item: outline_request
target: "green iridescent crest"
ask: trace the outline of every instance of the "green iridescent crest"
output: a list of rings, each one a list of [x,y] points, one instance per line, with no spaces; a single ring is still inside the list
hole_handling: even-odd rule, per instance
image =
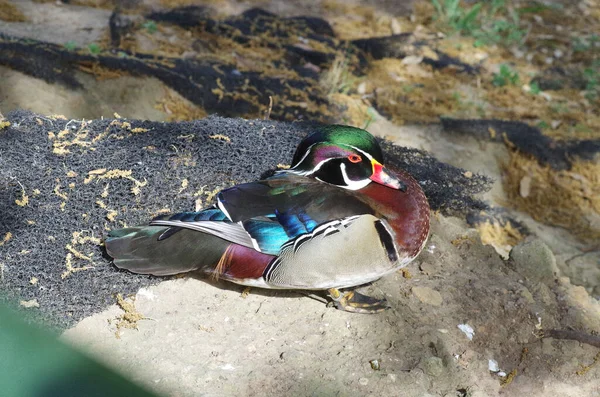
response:
[[[382,164],[383,162],[383,155],[376,139],[368,132],[362,129],[348,126],[338,125],[328,125],[323,127],[317,132],[304,139],[297,149],[294,155],[292,164],[295,166],[302,160],[313,145],[318,144],[327,144],[335,146],[348,146],[360,149],[362,151],[367,153]]]

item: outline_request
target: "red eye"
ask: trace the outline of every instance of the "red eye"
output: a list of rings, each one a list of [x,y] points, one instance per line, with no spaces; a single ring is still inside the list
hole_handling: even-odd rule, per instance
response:
[[[353,163],[358,163],[362,161],[362,157],[356,154],[352,154],[348,156],[348,160]]]

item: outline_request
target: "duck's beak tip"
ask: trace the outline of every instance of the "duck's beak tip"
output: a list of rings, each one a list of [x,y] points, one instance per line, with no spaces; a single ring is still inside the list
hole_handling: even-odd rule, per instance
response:
[[[377,161],[373,161],[373,173],[370,178],[373,181],[382,185],[404,192],[407,190],[406,184],[393,174],[381,164]]]

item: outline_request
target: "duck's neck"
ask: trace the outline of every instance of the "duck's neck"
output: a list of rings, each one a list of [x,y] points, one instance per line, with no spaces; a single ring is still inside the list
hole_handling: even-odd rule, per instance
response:
[[[396,241],[403,250],[410,256],[415,256],[419,253],[428,237],[430,210],[425,194],[417,181],[408,174],[402,171],[395,172],[407,186],[406,193],[375,183],[371,183],[359,192],[370,198],[370,205],[386,219],[396,234]]]

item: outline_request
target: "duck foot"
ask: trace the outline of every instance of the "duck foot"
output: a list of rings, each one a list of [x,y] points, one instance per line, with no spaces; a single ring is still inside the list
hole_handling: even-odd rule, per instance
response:
[[[379,313],[389,308],[390,307],[385,299],[378,299],[363,295],[355,291],[348,291],[342,292],[335,288],[327,290],[332,300],[331,304],[337,308],[335,309],[356,313],[361,313],[370,314]]]

